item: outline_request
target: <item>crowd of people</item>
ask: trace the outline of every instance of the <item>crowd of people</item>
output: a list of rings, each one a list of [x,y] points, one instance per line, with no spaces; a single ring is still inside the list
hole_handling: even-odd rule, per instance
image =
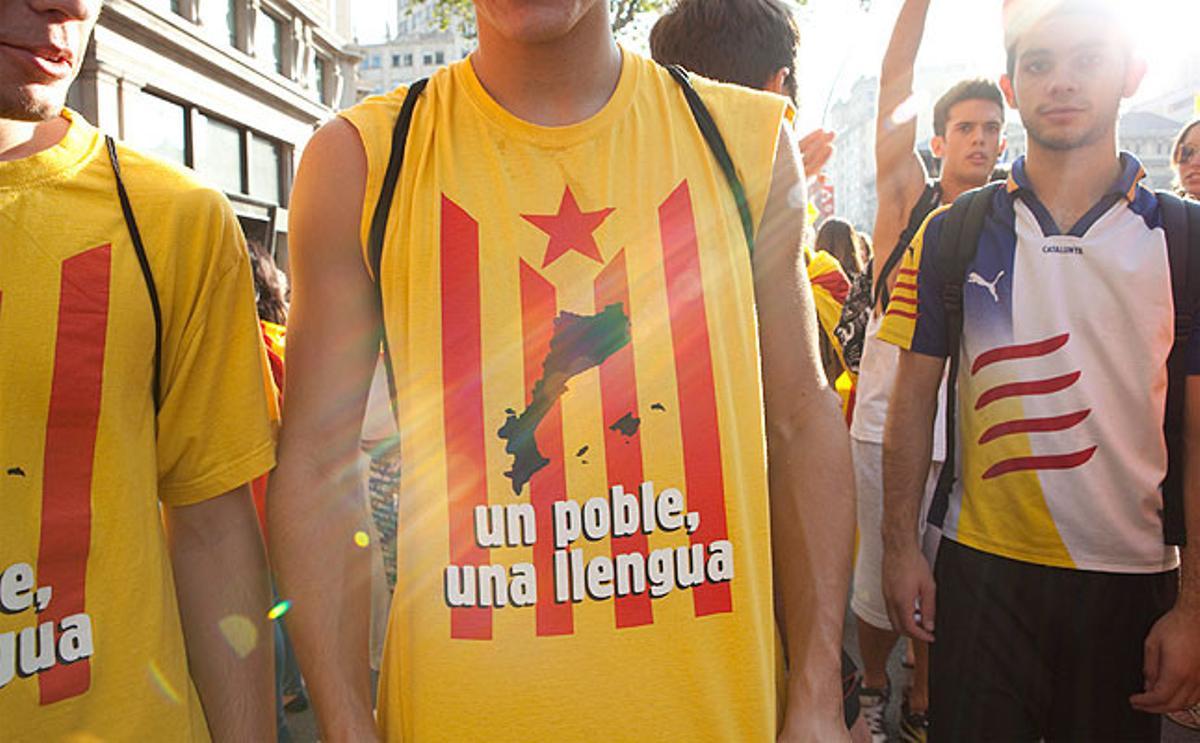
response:
[[[225,197],[183,172],[118,143],[63,106],[101,9],[101,0],[6,0],[0,10],[0,364],[0,740],[288,741],[285,709],[313,705],[323,740],[888,741],[1158,741],[1164,717],[1200,729],[1200,380],[1200,120],[1182,129],[1172,151],[1176,191],[1151,191],[1136,157],[1119,149],[1117,114],[1146,72],[1111,0],[1005,0],[1005,73],[954,84],[932,108],[934,175],[918,153],[913,74],[932,0],[904,0],[881,65],[873,179],[879,204],[869,235],[834,217],[814,227],[805,191],[832,155],[834,132],[796,133],[798,25],[779,0],[676,0],[652,29],[650,60],[616,44],[604,0],[475,1],[479,48],[428,79],[361,102],[318,129],[304,151],[290,200],[288,274],[242,232]],[[1028,131],[1027,153],[999,171],[1010,108]],[[912,666],[905,689],[887,670],[896,651]],[[857,647],[842,647],[848,610]]]

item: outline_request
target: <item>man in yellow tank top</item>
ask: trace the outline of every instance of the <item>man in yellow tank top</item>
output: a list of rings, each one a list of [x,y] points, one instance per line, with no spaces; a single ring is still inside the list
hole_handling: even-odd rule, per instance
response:
[[[694,121],[681,87],[665,69],[614,44],[603,0],[478,1],[479,50],[434,76],[417,101],[383,241],[378,306],[366,249],[405,90],[369,99],[317,132],[302,161],[291,208],[293,294],[286,423],[269,508],[270,531],[298,648],[326,740],[766,741],[843,739],[839,652],[853,522],[846,435],[819,365],[811,295],[799,258],[804,209],[802,169],[789,131],[791,112],[783,98],[695,79],[695,86],[723,136],[746,193],[753,253],[728,183]],[[361,417],[384,321],[394,375],[403,467],[394,598],[375,721],[369,696],[365,551],[354,542],[364,519],[354,473]]]

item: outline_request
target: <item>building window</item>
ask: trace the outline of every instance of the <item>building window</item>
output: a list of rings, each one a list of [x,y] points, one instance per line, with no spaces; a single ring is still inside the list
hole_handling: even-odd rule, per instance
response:
[[[243,138],[239,129],[233,125],[200,113],[198,120],[195,147],[195,170],[213,185],[225,191],[233,193],[244,193],[242,184]]]
[[[430,53],[423,53],[423,64],[426,66],[431,66],[433,63],[433,55]]]
[[[371,58],[371,68],[377,69],[381,67],[381,55],[373,55]]]
[[[260,9],[257,13],[257,18],[255,26],[255,47],[256,55],[271,69],[280,74],[284,74],[284,24],[282,20]]]
[[[445,63],[445,56],[443,51],[437,51],[435,54],[435,64],[441,65]]]
[[[227,0],[226,5],[226,10],[225,21],[228,33],[228,41],[231,46],[237,47],[238,43],[238,15],[237,0]]]
[[[134,115],[126,118],[126,123],[125,140],[143,151],[179,165],[187,165],[187,111],[184,106],[144,91],[134,97],[132,104]]]
[[[328,105],[329,102],[327,98],[329,89],[327,77],[328,75],[328,62],[324,57],[316,56],[314,61],[315,73],[314,80],[318,100],[322,103]]]
[[[249,179],[249,196],[271,203],[282,203],[282,170],[283,160],[281,146],[276,142],[256,134],[251,134],[248,171]]]
[[[399,67],[401,63],[401,55],[397,54],[391,54],[391,66],[394,68]]]

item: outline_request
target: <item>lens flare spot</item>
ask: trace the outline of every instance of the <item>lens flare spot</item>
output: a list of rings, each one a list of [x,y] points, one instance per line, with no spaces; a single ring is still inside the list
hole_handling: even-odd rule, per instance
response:
[[[366,548],[370,543],[370,537],[367,532],[360,530],[354,533],[354,543],[361,548]]]
[[[182,699],[179,693],[170,682],[165,674],[159,667],[156,660],[152,660],[149,664],[148,672],[155,687],[170,701],[176,704],[182,704]]]
[[[252,621],[245,616],[234,614],[221,619],[218,623],[218,627],[227,642],[239,658],[245,658],[253,651],[257,644],[258,631]]]
[[[288,612],[291,607],[291,602],[288,600],[281,600],[268,611],[267,615],[268,619],[273,621],[278,619]]]
[[[897,127],[905,125],[913,121],[917,118],[919,112],[925,108],[927,103],[927,96],[922,92],[917,92],[910,96],[895,109],[889,118],[889,123],[891,127]]]

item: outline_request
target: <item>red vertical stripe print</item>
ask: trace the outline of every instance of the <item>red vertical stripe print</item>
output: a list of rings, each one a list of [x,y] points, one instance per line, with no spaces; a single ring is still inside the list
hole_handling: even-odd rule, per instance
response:
[[[441,266],[443,395],[447,466],[450,565],[480,565],[489,563],[488,551],[478,545],[474,537],[473,516],[475,506],[487,504],[485,464],[484,413],[482,395],[482,353],[478,223],[459,207],[443,195],[441,214]],[[451,637],[457,639],[492,639],[492,609],[485,607],[457,607],[451,609]]]
[[[610,486],[620,484],[627,493],[636,493],[643,480],[643,465],[640,429],[628,437],[609,427],[627,413],[637,415],[639,411],[632,341],[599,366],[603,415],[607,482]],[[609,305],[620,304],[626,317],[630,316],[629,290],[624,250],[620,250],[594,281],[595,310],[599,312]],[[653,623],[653,611],[649,593],[635,593],[615,598],[615,621],[618,628],[639,626]],[[611,538],[612,557],[635,552],[646,556],[649,551],[647,537],[641,530],[631,535]]]
[[[554,550],[552,504],[566,498],[562,411],[560,400],[552,405],[536,430],[535,439],[538,448],[550,463],[534,473],[529,482],[530,502],[535,509],[537,520],[537,540],[533,547],[533,558],[537,576],[536,632],[538,636],[573,635],[573,610],[570,603],[555,602],[553,558]],[[544,360],[548,357],[557,309],[557,294],[554,286],[522,260],[519,267],[522,317],[524,373],[527,405],[531,404],[533,387],[542,376]]]
[[[712,360],[695,222],[689,188],[685,180],[660,207],[659,213],[667,293],[678,389],[687,503],[688,509],[700,515],[700,526],[690,536],[692,544],[707,544],[727,538],[722,461]],[[733,611],[730,584],[702,582],[693,589],[696,616]]]
[[[39,614],[39,622],[55,622],[85,611],[87,565],[90,549],[92,511],[91,500],[93,464],[99,419],[109,303],[111,245],[104,245],[69,258],[63,263],[54,364],[45,445],[41,525],[37,572],[37,585],[53,587],[53,594],[47,609]],[[60,663],[39,674],[40,704],[46,705],[83,694],[90,688],[90,663],[87,658],[71,664]]]

